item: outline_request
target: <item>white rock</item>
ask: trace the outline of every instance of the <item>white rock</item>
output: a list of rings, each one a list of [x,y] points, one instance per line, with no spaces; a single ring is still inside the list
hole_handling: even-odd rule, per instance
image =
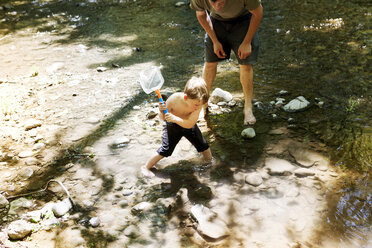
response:
[[[100,225],[100,221],[98,217],[93,217],[89,220],[89,224],[93,227],[98,227]]]
[[[23,151],[19,153],[18,156],[18,157],[23,158],[25,158],[30,157],[34,155],[34,152],[32,151]]]
[[[177,2],[175,5],[176,7],[180,7],[184,5],[186,5],[186,3],[184,2]]]
[[[246,176],[245,181],[247,183],[254,186],[258,186],[262,184],[263,182],[263,180],[260,174],[256,172],[252,172],[254,173],[250,173]]]
[[[254,138],[256,135],[255,130],[252,128],[248,128],[244,129],[241,133],[241,136],[244,138]]]
[[[232,96],[228,91],[225,91],[219,88],[216,88],[212,93],[210,97],[210,102],[214,103],[215,104],[222,101],[227,102],[231,101],[233,97]]]
[[[103,72],[107,70],[107,68],[103,67],[98,67],[95,69],[99,72]]]
[[[23,220],[19,220],[12,222],[8,227],[8,236],[12,239],[17,240],[22,239],[26,236],[32,232],[33,227],[27,221]]]
[[[284,110],[288,112],[294,112],[302,110],[309,106],[310,102],[309,102],[302,96],[300,96],[295,99],[292,100],[287,104],[283,107]]]
[[[123,146],[129,143],[130,141],[130,139],[126,137],[119,137],[121,138],[117,138],[116,141],[115,139],[112,145],[117,147],[119,146]]]
[[[72,207],[72,205],[69,199],[67,198],[62,201],[58,202],[57,203],[53,205],[52,210],[54,214],[56,217],[60,217],[67,213]]]
[[[198,228],[197,228],[200,233],[213,239],[219,239],[227,236],[228,234],[228,229],[226,223],[220,219],[216,213],[212,211],[208,208],[202,205],[198,204],[191,208],[191,214],[194,216],[198,223]]]
[[[134,210],[136,212],[144,212],[148,210],[152,207],[152,204],[149,202],[142,202],[138,204],[133,207],[132,210]]]
[[[40,142],[41,143],[36,143],[32,148],[32,150],[37,151],[38,151],[44,148],[45,146],[45,144]]]

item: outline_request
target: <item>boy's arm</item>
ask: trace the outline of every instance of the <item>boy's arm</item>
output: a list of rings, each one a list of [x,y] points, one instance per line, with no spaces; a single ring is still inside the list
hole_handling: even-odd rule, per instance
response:
[[[170,113],[168,113],[164,116],[168,123],[169,122],[175,123],[184,128],[189,129],[193,127],[196,123],[199,117],[200,112],[201,110],[201,108],[191,113],[188,117],[188,118],[183,119],[183,118],[176,116]]]

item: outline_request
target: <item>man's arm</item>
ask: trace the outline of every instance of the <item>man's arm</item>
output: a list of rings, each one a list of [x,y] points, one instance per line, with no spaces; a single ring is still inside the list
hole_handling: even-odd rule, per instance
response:
[[[239,48],[238,53],[238,55],[240,59],[244,59],[250,55],[251,53],[251,42],[253,38],[253,37],[257,30],[261,21],[263,14],[263,8],[261,4],[256,9],[249,11],[253,14],[252,15],[248,31],[242,43]]]
[[[220,58],[225,58],[226,55],[224,51],[223,50],[222,44],[218,41],[217,37],[213,29],[213,25],[211,21],[209,16],[206,11],[196,11],[196,16],[200,24],[211,39],[213,43],[214,47],[214,53]]]

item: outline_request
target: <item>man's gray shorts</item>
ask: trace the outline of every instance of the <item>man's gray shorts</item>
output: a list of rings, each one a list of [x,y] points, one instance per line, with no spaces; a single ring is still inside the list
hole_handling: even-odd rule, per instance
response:
[[[242,60],[238,57],[238,50],[247,33],[250,24],[251,14],[249,14],[244,16],[240,17],[235,20],[231,21],[220,21],[210,17],[213,25],[214,30],[219,41],[222,45],[226,56],[224,59],[218,58],[213,49],[213,43],[207,33],[205,36],[205,58],[206,62],[218,62],[230,58],[231,50],[233,50],[235,54],[239,64],[246,65],[253,64],[257,62],[259,47],[259,40],[257,32],[255,34],[251,42],[252,52],[246,59]]]

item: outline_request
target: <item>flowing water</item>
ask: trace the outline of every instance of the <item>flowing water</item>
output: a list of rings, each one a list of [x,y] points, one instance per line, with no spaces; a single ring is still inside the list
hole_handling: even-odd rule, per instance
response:
[[[290,127],[296,132],[296,138],[303,141],[316,140],[325,144],[334,165],[348,169],[357,175],[345,178],[342,185],[327,195],[329,211],[322,236],[334,236],[339,238],[339,247],[347,247],[347,242],[352,241],[356,247],[371,247],[372,203],[370,171],[372,162],[372,121],[371,48],[371,26],[372,6],[369,1],[324,0],[320,1],[276,1],[263,1],[264,15],[259,31],[261,45],[258,65],[254,65],[254,99],[263,103],[262,107],[255,109],[258,124],[256,130],[259,135],[253,142],[241,141],[240,136],[242,113],[239,107],[229,115],[210,116],[209,123],[217,137],[214,144],[214,151],[222,161],[232,163],[257,160],[267,142],[269,126],[286,126],[288,118],[294,118],[294,124]],[[49,32],[62,37],[58,42],[65,44],[77,42],[99,47],[109,52],[123,50],[123,56],[116,56],[107,61],[105,65],[119,64],[124,67],[153,60],[163,65],[163,75],[166,81],[163,87],[168,91],[180,90],[192,73],[201,74],[203,62],[203,32],[195,17],[195,13],[186,5],[175,7],[175,1],[164,0],[80,1],[36,1],[2,1],[0,6],[4,6],[0,11],[0,34],[4,37],[20,30],[33,29],[38,32]],[[232,60],[220,64],[218,74],[213,86],[229,90],[234,96],[242,97],[236,61]],[[270,105],[282,88],[290,93],[284,97],[287,101],[301,95],[311,102],[311,107],[300,113],[287,113]],[[124,51],[127,46],[135,47],[137,52],[130,56]],[[211,176],[226,176],[222,170]]]

